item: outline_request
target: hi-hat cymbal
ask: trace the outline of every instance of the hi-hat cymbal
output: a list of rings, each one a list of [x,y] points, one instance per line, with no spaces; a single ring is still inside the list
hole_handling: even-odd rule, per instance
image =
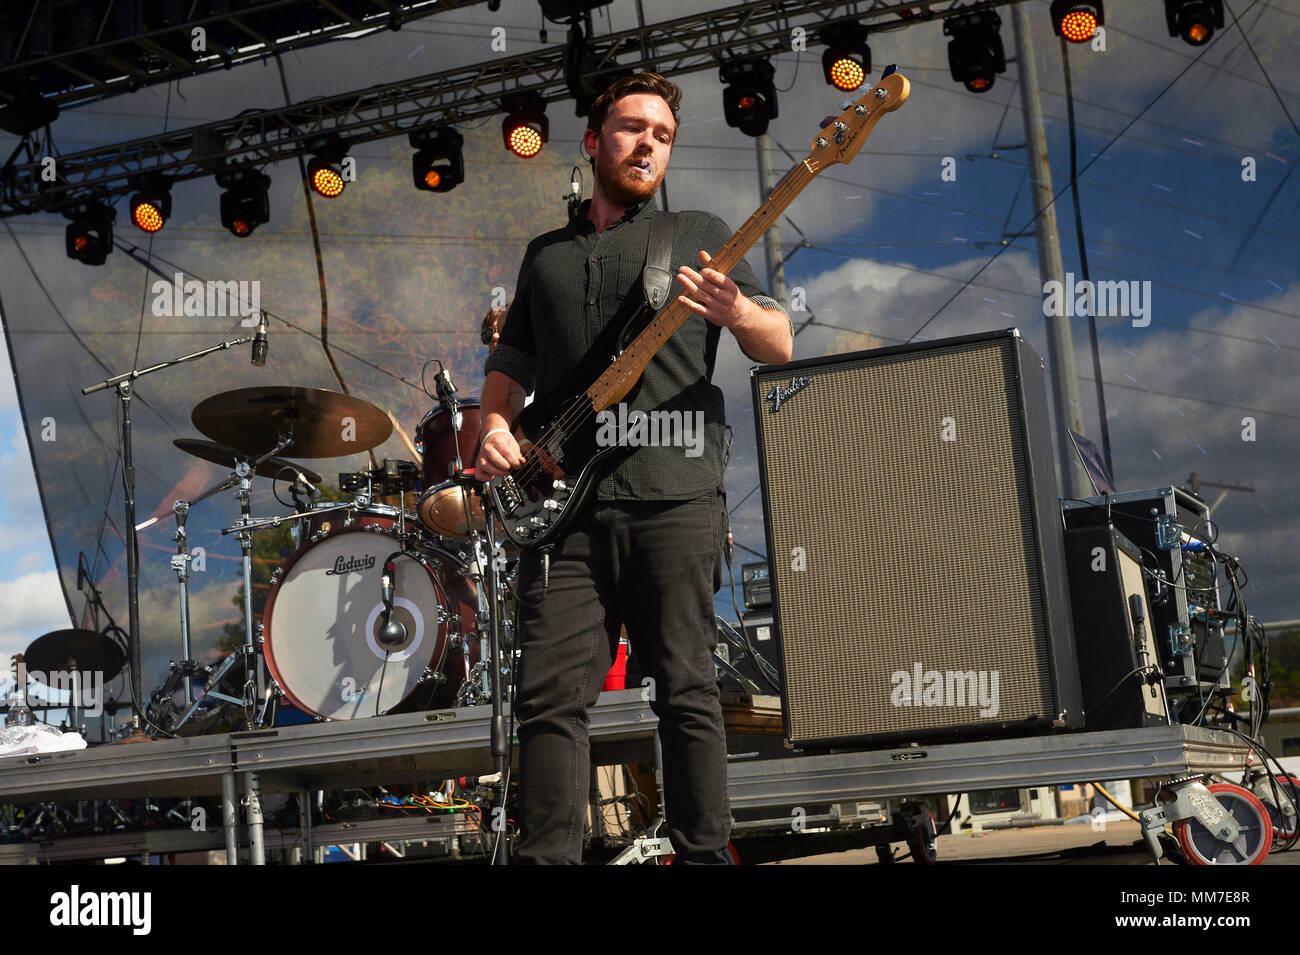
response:
[[[236,460],[250,461],[260,456],[213,442],[196,439],[174,439],[173,444],[180,449],[190,454],[233,470]],[[309,468],[278,457],[273,457],[259,464],[254,472],[259,476],[282,479],[291,481],[300,473],[310,482],[314,484],[321,482],[321,476]]]
[[[121,649],[114,640],[96,631],[84,629],[64,629],[51,632],[37,638],[28,648],[24,656],[24,662],[29,673],[36,671],[44,673],[68,672],[75,668],[81,671],[102,671],[104,680],[110,679],[122,670],[126,661]]]
[[[321,458],[337,457],[367,451],[383,443],[392,434],[393,426],[387,415],[369,402],[331,390],[285,386],[268,386],[229,391],[205,399],[194,408],[191,419],[201,433],[216,442],[260,455],[276,447],[281,434],[292,433],[292,444],[281,450],[292,457]]]

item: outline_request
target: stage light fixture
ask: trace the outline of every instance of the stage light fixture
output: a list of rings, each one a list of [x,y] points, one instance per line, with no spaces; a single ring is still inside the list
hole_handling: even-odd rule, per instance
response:
[[[602,67],[600,57],[587,40],[579,23],[574,21],[570,27],[564,58],[564,75],[566,86],[575,103],[575,115],[581,117],[588,116],[596,98],[618,79],[633,73],[632,69],[618,66],[613,60],[607,58]],[[597,69],[601,69],[598,75],[592,75]]]
[[[171,213],[172,201],[170,193],[170,185],[158,178],[153,178],[141,183],[139,190],[130,200],[131,222],[146,233],[155,233],[162,229]]]
[[[113,223],[116,217],[116,210],[97,201],[85,201],[67,210],[63,214],[71,220],[65,231],[65,249],[68,257],[88,265],[96,266],[104,264],[107,256],[112,251]]]
[[[222,225],[236,237],[247,238],[259,225],[269,221],[269,203],[268,190],[270,183],[270,177],[251,169],[237,169],[218,174],[216,183],[225,189],[220,198],[220,210]]]
[[[1005,72],[1006,64],[1003,45],[999,33],[1001,19],[992,8],[947,17],[944,21],[943,34],[951,37],[948,48],[950,72],[953,79],[964,84],[967,90],[983,94],[992,88],[996,74]]]
[[[844,92],[852,92],[859,88],[871,71],[871,54],[866,42],[867,30],[857,23],[843,23],[828,27],[821,32],[820,37],[827,46],[822,59],[824,77],[827,83]]]
[[[1094,2],[1078,2],[1078,0],[1053,0],[1050,11],[1054,32],[1069,42],[1079,44],[1088,42],[1092,38],[1098,26],[1104,25],[1104,8],[1101,0]]]
[[[778,116],[777,94],[772,79],[775,70],[769,60],[755,59],[723,66],[720,72],[722,82],[727,84],[723,91],[725,119],[728,125],[739,129],[748,136],[758,137],[766,132],[770,121]]]
[[[578,18],[587,16],[593,11],[599,8],[610,4],[613,0],[539,0],[539,5],[545,18],[557,23],[572,22]]]
[[[464,181],[463,136],[451,126],[440,129],[415,131],[409,134],[409,144],[419,150],[412,156],[412,175],[415,188],[422,191],[447,192]]]
[[[309,166],[309,176],[311,187],[320,195],[326,198],[334,198],[341,194],[346,187],[346,182],[338,166],[320,157],[314,157]]]
[[[1215,29],[1224,27],[1224,12],[1221,0],[1166,0],[1165,5],[1167,24],[1170,36],[1180,36],[1189,44],[1195,46],[1203,45],[1211,39]]]
[[[503,101],[503,106],[507,113],[502,125],[503,139],[506,148],[521,158],[531,158],[540,153],[549,136],[549,124],[545,111],[545,102],[542,96],[534,91],[509,94]]]
[[[334,133],[312,141],[309,145],[309,149],[314,155],[308,166],[308,177],[311,188],[325,198],[335,198],[341,194],[347,186],[342,170],[342,162],[347,153],[347,145]]]

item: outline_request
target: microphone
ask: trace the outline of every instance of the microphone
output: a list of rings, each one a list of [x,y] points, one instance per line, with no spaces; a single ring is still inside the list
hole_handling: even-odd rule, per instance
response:
[[[435,386],[436,392],[440,401],[444,401],[455,396],[458,392],[447,368],[444,365],[435,377]]]
[[[251,364],[256,367],[261,367],[265,365],[268,351],[268,341],[267,334],[268,326],[266,314],[263,310],[261,314],[261,319],[253,340]]]
[[[407,635],[406,627],[392,617],[394,594],[395,568],[393,560],[385,562],[381,579],[381,598],[385,608],[382,616],[383,622],[376,636],[377,643],[387,650],[397,649],[405,642]]]
[[[296,479],[289,489],[291,494],[296,494],[300,496],[307,495],[310,500],[315,500],[321,496],[321,492],[319,488],[311,483],[302,472],[296,472]]]
[[[567,205],[568,213],[571,219],[576,213],[582,201],[582,185],[581,172],[578,166],[574,166],[571,172],[570,189],[568,196],[565,197]]]

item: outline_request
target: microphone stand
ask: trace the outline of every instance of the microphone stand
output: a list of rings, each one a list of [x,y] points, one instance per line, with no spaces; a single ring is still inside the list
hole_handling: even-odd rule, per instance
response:
[[[493,512],[487,499],[486,486],[474,477],[473,470],[456,469],[452,480],[461,487],[465,498],[469,499],[471,492],[483,496],[486,534],[481,534],[473,524],[469,524],[472,553],[470,575],[477,585],[480,601],[479,625],[480,641],[480,666],[487,668],[481,677],[491,706],[490,729],[490,747],[500,791],[501,826],[505,825],[505,809],[508,792],[508,777],[510,742],[504,709],[503,665],[504,653],[501,625],[499,581],[494,552],[496,526]],[[503,830],[496,830],[501,836],[502,850],[499,855],[494,845],[491,865],[509,865],[509,841]]]
[[[121,408],[123,476],[127,569],[128,605],[128,661],[131,671],[131,689],[134,708],[133,729],[139,732],[143,715],[138,584],[139,558],[135,514],[135,474],[132,450],[132,427],[130,413],[134,381],[150,373],[203,357],[211,353],[253,341],[254,335],[229,341],[174,359],[112,377],[82,389],[82,395],[88,395],[110,388],[116,388]]]
[[[509,740],[504,709],[504,693],[502,683],[503,657],[497,568],[493,551],[496,542],[494,513],[485,503],[484,509],[487,534],[487,546],[486,561],[479,561],[487,584],[489,612],[488,617],[488,632],[489,682],[491,706],[491,750],[500,787],[500,795],[502,850],[499,860],[494,846],[492,864],[509,865],[509,836],[504,830],[506,816],[505,811],[508,794]],[[483,494],[484,485],[479,484],[478,493]]]

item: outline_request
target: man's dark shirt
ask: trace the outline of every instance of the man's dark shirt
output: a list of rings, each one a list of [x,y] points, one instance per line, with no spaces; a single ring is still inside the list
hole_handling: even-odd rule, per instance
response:
[[[497,348],[487,360],[484,372],[499,371],[540,396],[577,394],[592,382],[571,380],[576,367],[629,295],[642,296],[641,275],[645,262],[651,220],[660,213],[653,198],[630,208],[623,217],[599,235],[587,214],[589,201],[583,203],[567,226],[535,238],[528,247]],[[724,396],[711,380],[721,328],[693,313],[654,356],[627,411],[680,410],[686,426],[693,427],[701,410],[705,429],[700,456],[691,457],[684,446],[639,446],[597,485],[600,500],[688,500],[722,487],[722,435],[725,422]],[[700,271],[697,253],[702,249],[714,256],[733,234],[721,219],[704,211],[678,213],[671,260],[672,283],[668,304],[685,291],[675,277],[681,264]],[[781,309],[760,287],[750,266],[743,259],[729,274],[742,293],[764,308]]]

